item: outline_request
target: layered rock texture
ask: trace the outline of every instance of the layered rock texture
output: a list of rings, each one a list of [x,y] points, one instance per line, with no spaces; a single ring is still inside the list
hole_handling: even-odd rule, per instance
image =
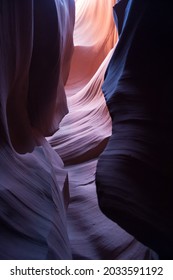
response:
[[[97,163],[97,158],[104,148],[111,134],[112,126],[111,120],[101,88],[103,82],[106,69],[117,43],[118,38],[118,34],[113,17],[113,8],[115,1],[109,0],[89,1],[79,0],[75,1],[76,7],[76,18],[74,30],[74,51],[72,59],[69,77],[65,88],[67,97],[69,112],[62,121],[60,125],[60,130],[47,139],[53,148],[62,158],[69,175],[70,197],[70,204],[67,212],[68,222],[68,231],[74,259],[149,259],[155,257],[151,251],[122,229],[118,225],[107,218],[103,215],[98,206],[95,182],[95,175]]]
[[[0,259],[70,259],[72,255],[67,230],[66,213],[63,196],[67,174],[63,167],[63,163],[58,154],[54,152],[44,137],[57,130],[60,121],[68,111],[64,89],[64,85],[69,69],[69,52],[72,53],[73,48],[72,33],[74,21],[74,1],[62,1],[61,6],[58,1],[46,1],[19,0],[11,1],[1,0],[0,5],[0,112]]]
[[[168,65],[171,61],[171,43],[167,44],[165,37],[171,32],[172,24],[170,8],[159,1],[140,1],[90,0],[34,0],[1,0],[0,5],[0,259],[152,259],[158,257],[148,246],[157,251],[163,258],[170,255],[168,244],[172,245],[170,237],[172,216],[171,201],[171,173],[172,138],[171,129],[171,86]],[[97,190],[95,182],[96,175]]]
[[[109,113],[105,104],[105,100],[101,88],[104,78],[104,74],[112,53],[111,50],[117,41],[118,36],[113,19],[112,12],[112,8],[115,2],[111,0],[92,1],[78,0],[75,1],[76,13],[76,18],[74,32],[74,52],[72,58],[69,77],[65,86],[69,112],[62,121],[60,125],[60,130],[48,139],[52,146],[63,159],[65,164],[69,164],[83,161],[98,156],[105,145],[107,139],[111,134],[111,121]],[[101,24],[104,20],[104,25]]]
[[[170,3],[161,1],[137,1],[133,0],[128,2],[125,9],[124,20],[120,33],[119,41],[113,55],[108,68],[103,86],[103,90],[112,121],[112,134],[105,150],[99,158],[96,177],[98,199],[100,207],[104,213],[143,243],[157,251],[160,258],[173,259],[173,210],[172,206],[173,186],[173,113],[172,106],[173,102],[172,69],[173,56],[172,52],[173,46],[172,34],[173,22]],[[114,6],[116,17],[123,17],[116,6]]]

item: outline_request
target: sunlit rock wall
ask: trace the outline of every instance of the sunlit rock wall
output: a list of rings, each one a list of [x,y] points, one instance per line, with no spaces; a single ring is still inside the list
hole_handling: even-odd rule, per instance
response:
[[[101,87],[104,78],[104,74],[112,53],[112,49],[116,44],[118,37],[113,18],[113,12],[112,8],[115,2],[111,0],[90,1],[80,0],[75,1],[76,7],[76,18],[74,32],[74,51],[71,64],[70,73],[66,86],[66,91],[69,113],[63,120],[60,125],[60,130],[48,139],[52,146],[62,158],[65,164],[80,162],[98,156],[105,146],[106,140],[111,135],[111,120],[105,102]]]
[[[117,43],[118,39],[117,29],[113,19],[113,8],[115,1],[108,0],[88,1],[79,0],[75,2],[76,6],[76,17],[74,33],[74,51],[71,64],[70,73],[66,86],[66,92],[69,110],[69,114],[65,116],[60,125],[60,130],[48,139],[55,151],[60,154],[65,164],[69,178],[70,202],[67,213],[68,223],[68,230],[70,242],[74,259],[151,259],[157,257],[151,250],[140,243],[133,237],[109,219],[100,211],[96,194],[95,177],[97,162],[97,158],[104,148],[111,133],[112,128],[111,119],[106,105],[104,96],[101,89],[106,69]]]

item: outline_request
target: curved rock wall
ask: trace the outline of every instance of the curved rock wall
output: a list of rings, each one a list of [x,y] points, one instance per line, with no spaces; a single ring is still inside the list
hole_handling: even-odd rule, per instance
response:
[[[60,125],[60,130],[56,132],[53,136],[48,139],[52,146],[62,158],[66,165],[87,160],[98,156],[105,146],[106,140],[111,134],[111,120],[106,106],[104,97],[102,93],[101,86],[103,82],[105,70],[110,59],[112,50],[116,42],[118,37],[112,15],[112,8],[115,2],[111,0],[92,1],[76,0],[76,18],[74,32],[74,51],[72,59],[69,77],[66,86],[66,93],[69,113],[62,121]]]
[[[100,207],[106,215],[142,242],[157,251],[161,258],[173,258],[172,228],[173,214],[172,204],[173,186],[173,177],[172,173],[173,163],[173,111],[172,78],[173,46],[172,33],[173,23],[170,3],[161,1],[141,1],[133,0],[128,2],[125,12],[124,22],[118,43],[108,67],[103,87],[105,97],[112,121],[112,134],[107,145],[98,162],[96,178],[98,199]]]
[[[66,215],[63,196],[63,191],[68,173],[64,170],[62,161],[43,137],[57,129],[60,121],[67,111],[66,98],[64,92],[64,83],[67,78],[69,63],[66,54],[68,50],[72,53],[73,47],[71,38],[71,45],[66,40],[65,31],[72,36],[74,17],[74,1],[62,1],[60,6],[57,1],[51,0],[37,1],[27,0],[21,1],[17,0],[11,1],[1,0],[0,5],[0,123],[0,231],[0,259],[70,259],[72,255],[67,232]],[[63,22],[59,15],[63,16],[67,21]],[[43,77],[47,79],[46,83]]]
[[[62,121],[60,125],[60,130],[48,139],[55,151],[60,154],[65,164],[65,168],[68,172],[70,193],[70,204],[67,212],[68,222],[68,230],[70,242],[74,259],[151,259],[156,257],[151,250],[140,243],[116,224],[107,218],[99,209],[96,193],[95,176],[98,155],[102,152],[111,134],[112,123],[110,117],[101,88],[103,82],[106,69],[112,55],[118,39],[117,31],[113,18],[113,7],[116,1],[108,0],[88,1],[76,0],[76,18],[74,32],[74,49],[69,78],[66,85],[66,90],[69,112]]]
[[[151,259],[157,257],[151,250],[140,243],[133,237],[104,215],[100,210],[98,205],[95,182],[95,176],[97,164],[97,158],[105,147],[112,132],[112,120],[113,122],[113,135],[110,139],[114,136],[114,109],[110,108],[111,118],[104,99],[109,100],[109,88],[114,88],[122,65],[114,65],[106,70],[112,55],[111,66],[118,48],[118,33],[113,20],[113,7],[116,1],[110,0],[76,0],[76,21],[74,1],[70,0],[22,0],[7,1],[1,0],[0,6],[0,156],[0,259]],[[97,173],[99,202],[103,210],[105,205],[101,203],[102,191],[110,190],[108,167],[112,168],[111,158],[106,162],[104,158],[107,148],[100,158]],[[106,89],[104,98],[101,87],[106,73]],[[116,72],[109,85],[110,69]],[[133,39],[136,29],[125,35]],[[119,34],[124,32],[123,26],[118,25]],[[114,146],[108,154],[112,156]],[[117,174],[114,171],[112,182]],[[123,13],[119,13],[121,17],[123,23]],[[127,222],[131,217],[126,215]],[[119,59],[124,62],[122,55]],[[105,184],[103,189],[100,183]],[[75,26],[73,35],[74,19]]]

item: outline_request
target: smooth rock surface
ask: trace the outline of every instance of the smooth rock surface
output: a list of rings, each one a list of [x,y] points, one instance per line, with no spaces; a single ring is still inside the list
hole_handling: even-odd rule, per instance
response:
[[[88,1],[76,0],[76,17],[74,33],[74,52],[72,60],[69,78],[66,85],[66,90],[69,112],[65,117],[60,124],[60,130],[48,139],[53,148],[62,158],[69,176],[70,202],[67,214],[68,222],[68,232],[74,260],[75,259],[148,259],[157,258],[155,254],[149,249],[137,241],[130,235],[109,219],[100,211],[97,200],[95,182],[95,176],[97,160],[98,155],[102,152],[111,134],[112,123],[109,115],[101,88],[103,82],[106,69],[112,55],[118,39],[117,31],[113,18],[113,7],[116,1],[108,0]],[[105,25],[101,24],[106,20]]]
[[[62,196],[69,191],[64,189],[67,181],[67,173],[64,169],[62,160],[51,147],[44,137],[57,130],[61,120],[68,111],[64,87],[69,70],[70,55],[67,60],[67,54],[73,50],[74,1],[58,1],[51,0],[37,1],[27,0],[21,1],[17,0],[11,1],[1,0],[0,5],[0,133],[0,259],[72,259],[67,229],[65,203],[67,204],[68,196]],[[67,43],[67,37],[71,39]]]
[[[171,3],[160,1],[145,1],[129,0],[125,12],[124,21],[118,43],[107,70],[103,86],[103,90],[112,121],[112,134],[104,151],[101,155],[98,162],[96,178],[98,200],[101,209],[108,217],[117,223],[143,243],[155,250],[162,259],[173,259],[173,209],[172,205],[173,189],[173,117],[173,86],[172,82],[173,42],[172,33],[173,23]]]

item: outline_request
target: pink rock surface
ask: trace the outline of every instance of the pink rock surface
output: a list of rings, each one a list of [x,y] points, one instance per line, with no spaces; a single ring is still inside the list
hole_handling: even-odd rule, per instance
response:
[[[96,192],[95,179],[96,165],[98,156],[103,150],[111,133],[112,127],[110,116],[106,106],[101,87],[104,79],[105,72],[117,42],[118,38],[117,31],[113,19],[113,6],[116,1],[106,0],[91,1],[76,0],[76,17],[74,33],[74,52],[72,60],[69,78],[66,85],[66,91],[69,113],[65,117],[60,124],[60,130],[48,139],[55,151],[60,154],[64,162],[69,176],[70,198],[70,202],[68,210],[68,231],[74,259],[150,259],[155,257],[152,251],[140,243],[132,236],[123,230],[115,223],[108,219],[99,209]]]
[[[69,77],[66,86],[66,93],[69,112],[60,124],[60,130],[48,139],[52,146],[63,159],[64,163],[80,162],[97,156],[105,145],[107,139],[111,133],[111,120],[106,106],[104,97],[101,88],[103,81],[105,71],[111,57],[112,50],[118,38],[117,31],[114,25],[112,8],[115,2],[111,0],[91,1],[78,0],[75,2],[76,8],[76,18],[74,32],[74,51],[72,59]]]
[[[156,257],[151,250],[147,248],[109,219],[100,211],[97,199],[95,181],[97,158],[104,148],[112,131],[112,123],[101,88],[104,78],[105,72],[112,55],[118,39],[118,34],[114,24],[112,8],[116,1],[108,0],[76,0],[76,18],[74,32],[74,47],[73,49],[74,1],[70,0],[22,0],[7,1],[1,0],[0,6],[0,156],[0,259],[150,259]],[[65,211],[69,201],[69,209]]]

